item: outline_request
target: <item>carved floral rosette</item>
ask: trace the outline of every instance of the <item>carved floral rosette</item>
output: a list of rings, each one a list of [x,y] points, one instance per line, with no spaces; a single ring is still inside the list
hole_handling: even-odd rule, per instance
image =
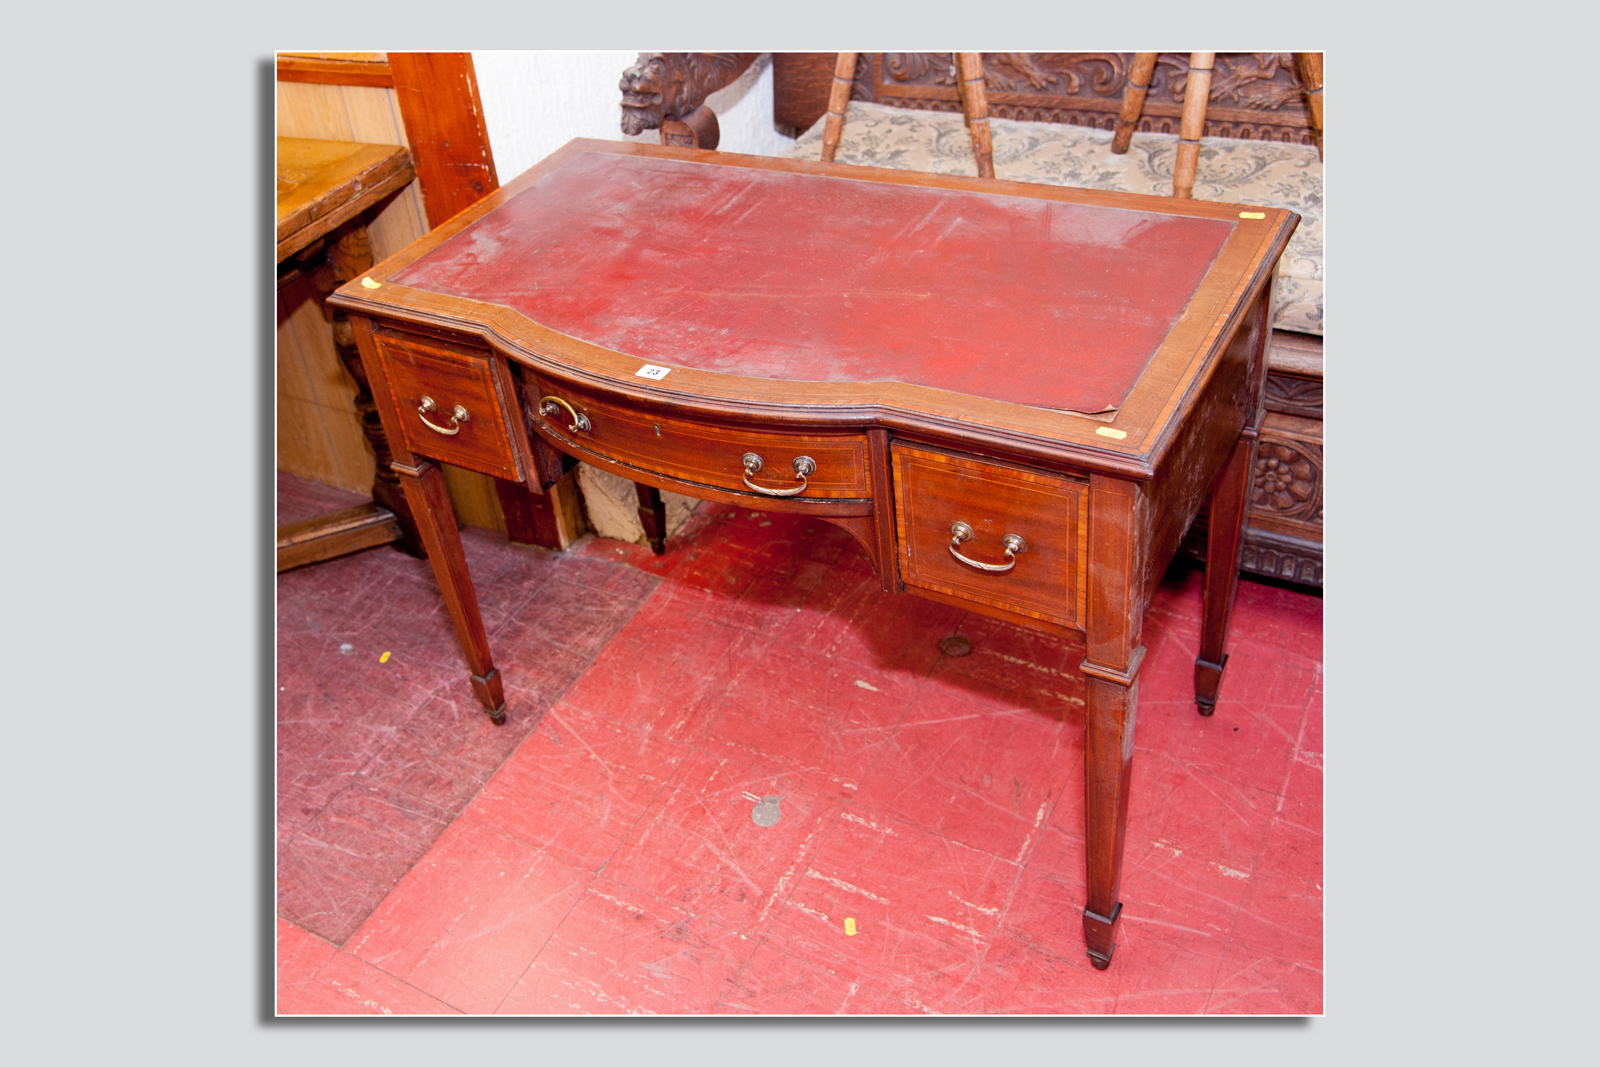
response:
[[[1253,511],[1303,526],[1306,535],[1314,537],[1323,520],[1322,479],[1322,442],[1307,435],[1283,436],[1264,431],[1259,445],[1250,491],[1250,503]]]

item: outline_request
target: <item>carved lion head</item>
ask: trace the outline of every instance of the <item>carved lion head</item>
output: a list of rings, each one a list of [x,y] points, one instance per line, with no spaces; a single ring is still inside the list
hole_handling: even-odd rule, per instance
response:
[[[660,127],[663,121],[671,89],[669,68],[664,53],[640,53],[635,63],[623,72],[619,87],[622,92],[622,131],[629,136],[638,135],[646,130]],[[681,76],[675,88],[681,90]]]

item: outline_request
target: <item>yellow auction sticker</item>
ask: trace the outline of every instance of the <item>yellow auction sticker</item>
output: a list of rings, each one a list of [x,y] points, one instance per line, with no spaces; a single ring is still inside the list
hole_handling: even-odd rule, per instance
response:
[[[852,917],[846,917],[844,920],[844,931],[847,936],[853,936],[857,933],[856,926],[856,920]]]

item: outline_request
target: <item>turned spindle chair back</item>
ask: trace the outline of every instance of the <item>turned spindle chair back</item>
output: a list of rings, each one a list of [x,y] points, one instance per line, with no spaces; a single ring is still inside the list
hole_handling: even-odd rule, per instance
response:
[[[1215,57],[1215,53],[1191,52],[1180,126],[1180,139],[1174,166],[1174,198],[1192,198]],[[1112,153],[1121,154],[1128,152],[1134,128],[1138,123],[1155,68],[1158,53],[1136,53],[1130,71],[1111,147]],[[1294,53],[1297,72],[1306,95],[1307,107],[1321,157],[1322,151],[1322,53]]]
[[[1174,168],[1174,198],[1192,198],[1216,52],[1190,53],[1179,141]],[[958,89],[980,177],[994,178],[992,143],[981,53],[954,53]],[[1110,150],[1119,155],[1127,152],[1155,70],[1158,52],[1135,53]],[[844,118],[857,65],[858,53],[840,52],[837,59],[830,90],[821,159],[832,163],[842,136]],[[1307,106],[1318,149],[1322,153],[1322,53],[1294,53],[1294,63],[1306,96]]]
[[[988,120],[988,108],[981,57],[979,53],[954,53],[959,96],[971,139],[979,177],[994,178],[992,143]],[[825,162],[832,162],[842,135],[844,116],[850,95],[859,53],[840,52],[838,56],[831,86],[823,139],[821,159]]]

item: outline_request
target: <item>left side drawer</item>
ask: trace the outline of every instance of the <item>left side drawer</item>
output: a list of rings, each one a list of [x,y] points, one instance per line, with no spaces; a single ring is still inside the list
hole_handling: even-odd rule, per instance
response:
[[[516,410],[516,391],[507,366],[490,353],[432,339],[375,331],[373,340],[400,417],[405,443],[413,453],[507,480],[525,481],[527,451]]]

